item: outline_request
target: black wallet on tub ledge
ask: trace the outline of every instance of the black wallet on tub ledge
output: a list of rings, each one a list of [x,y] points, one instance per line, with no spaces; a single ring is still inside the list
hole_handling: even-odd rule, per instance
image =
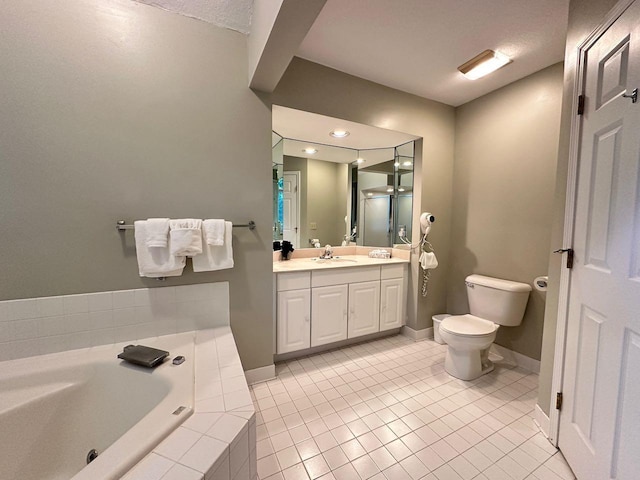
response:
[[[141,345],[129,345],[124,347],[123,352],[117,355],[118,358],[131,363],[149,368],[154,368],[163,362],[165,358],[169,356],[169,352]]]

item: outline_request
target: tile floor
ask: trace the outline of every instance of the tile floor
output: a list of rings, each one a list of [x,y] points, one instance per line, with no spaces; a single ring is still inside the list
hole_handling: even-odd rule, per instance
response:
[[[278,379],[252,386],[251,394],[257,410],[257,439],[258,475],[260,480],[336,479],[411,480],[507,479],[552,480],[575,478],[562,456],[535,427],[532,417],[536,400],[538,376],[523,370],[497,366],[493,372],[471,382],[464,382],[446,375],[443,365],[446,348],[431,341],[414,342],[399,335],[277,364]]]

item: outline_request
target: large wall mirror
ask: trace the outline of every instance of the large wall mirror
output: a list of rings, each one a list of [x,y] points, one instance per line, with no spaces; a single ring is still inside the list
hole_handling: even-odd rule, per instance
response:
[[[390,246],[404,242],[402,238],[410,239],[413,195],[414,136],[403,133],[358,124],[278,106],[273,107],[272,160],[273,206],[273,240],[289,240],[297,248],[313,247],[316,239],[320,245],[343,245]]]

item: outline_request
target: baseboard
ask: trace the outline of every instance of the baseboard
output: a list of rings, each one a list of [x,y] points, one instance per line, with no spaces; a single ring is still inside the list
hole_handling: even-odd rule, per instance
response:
[[[540,370],[540,361],[529,357],[496,344],[492,344],[490,351],[490,355],[493,354],[501,358],[497,360],[504,364],[521,367],[533,373],[539,374]]]
[[[401,334],[415,341],[418,341],[428,339],[433,339],[433,327],[429,327],[424,329],[416,330],[404,325],[401,330]]]
[[[550,424],[550,420],[546,413],[542,410],[538,404],[536,404],[535,409],[535,413],[534,420],[537,425],[545,436],[549,439]]]
[[[262,382],[276,378],[275,367],[274,363],[269,365],[245,371],[245,377],[248,385]]]

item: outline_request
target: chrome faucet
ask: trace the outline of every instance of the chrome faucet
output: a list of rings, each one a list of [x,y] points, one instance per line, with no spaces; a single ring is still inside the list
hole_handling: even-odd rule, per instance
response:
[[[327,244],[323,253],[320,257],[320,258],[325,259],[329,259],[333,258],[333,248],[328,244]]]

